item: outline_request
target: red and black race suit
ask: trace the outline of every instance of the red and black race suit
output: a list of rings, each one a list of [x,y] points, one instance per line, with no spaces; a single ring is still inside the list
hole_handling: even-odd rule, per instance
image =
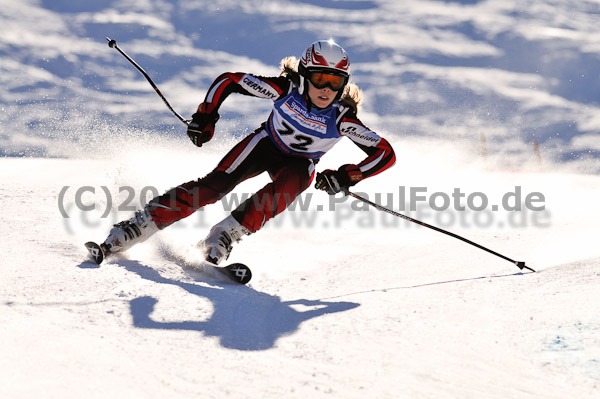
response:
[[[353,179],[353,183],[380,173],[393,165],[395,161],[394,151],[387,141],[365,126],[357,117],[355,112],[343,102],[335,102],[325,109],[311,108],[288,77],[264,77],[243,73],[224,73],[213,82],[204,100],[217,109],[232,92],[272,100],[275,105],[267,121],[260,127],[233,147],[212,172],[202,178],[182,184],[150,202],[152,218],[161,229],[191,214],[201,207],[218,201],[242,181],[267,171],[272,181],[240,205],[232,214],[244,226],[252,232],[257,231],[270,219],[283,211],[300,194],[309,187],[314,177],[315,165],[319,158],[341,138],[347,137],[366,153],[366,158],[357,165],[351,165],[354,171],[359,170],[360,179]]]

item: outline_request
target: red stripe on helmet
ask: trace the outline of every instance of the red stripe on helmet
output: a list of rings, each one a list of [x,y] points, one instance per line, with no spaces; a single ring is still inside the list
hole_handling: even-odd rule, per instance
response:
[[[313,45],[312,47],[311,54],[312,59],[314,64],[321,65],[325,67],[329,67],[327,60],[324,57],[317,53]]]
[[[348,57],[344,57],[335,67],[335,68],[345,70],[343,71],[347,71],[349,67]]]

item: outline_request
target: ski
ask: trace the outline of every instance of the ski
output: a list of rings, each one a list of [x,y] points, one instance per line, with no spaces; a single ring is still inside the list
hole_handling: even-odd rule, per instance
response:
[[[247,284],[252,278],[252,273],[250,268],[244,264],[240,263],[233,263],[233,264],[222,266],[210,265],[214,268],[220,272],[226,275],[233,281],[243,285]]]
[[[244,285],[250,281],[252,277],[252,273],[250,268],[244,264],[240,263],[235,263],[224,266],[219,266],[208,263],[208,265],[227,277],[234,282]],[[107,255],[103,250],[101,246],[94,242],[89,242],[85,243],[85,246],[88,251],[91,258],[96,264],[100,265]]]
[[[85,246],[94,262],[99,265],[101,264],[105,257],[104,251],[102,250],[101,246],[94,242],[89,242],[85,243]]]

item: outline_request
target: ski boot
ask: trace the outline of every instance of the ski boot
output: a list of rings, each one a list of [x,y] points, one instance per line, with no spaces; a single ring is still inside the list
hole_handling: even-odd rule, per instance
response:
[[[204,241],[198,244],[205,246],[205,257],[207,261],[215,265],[219,265],[222,261],[227,259],[231,252],[233,243],[241,241],[242,236],[251,234],[249,230],[243,226],[231,215],[219,223],[212,227],[208,235]]]
[[[131,219],[118,223],[111,229],[107,238],[100,246],[106,255],[119,252],[126,251],[134,245],[144,241],[159,230],[152,218],[147,207],[142,211],[137,211]]]

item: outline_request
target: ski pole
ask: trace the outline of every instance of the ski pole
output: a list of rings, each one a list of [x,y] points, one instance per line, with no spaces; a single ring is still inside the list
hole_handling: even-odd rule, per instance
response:
[[[183,123],[187,126],[189,123],[179,114],[174,110],[158,88],[146,72],[130,57],[123,51],[119,48],[116,41],[106,37],[109,47],[114,48],[130,62],[147,80],[172,113]]]
[[[516,261],[465,238],[458,235],[442,229],[412,218],[389,209],[366,199],[354,193],[347,191],[349,195],[380,210],[409,221],[445,234],[460,240],[499,257],[514,264],[522,270],[525,268],[533,272],[536,271],[526,265],[524,261]]]

